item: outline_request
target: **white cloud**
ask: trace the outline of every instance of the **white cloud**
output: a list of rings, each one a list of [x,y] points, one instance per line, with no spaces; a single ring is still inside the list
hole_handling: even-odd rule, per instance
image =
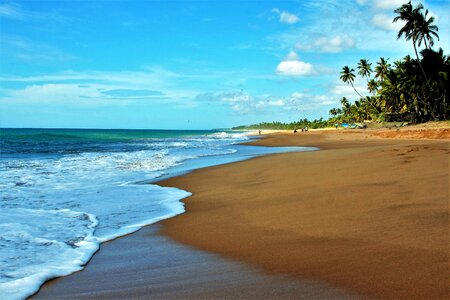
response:
[[[383,55],[396,58],[412,52],[411,43],[401,39],[397,40],[396,33],[385,28],[392,26],[400,26],[396,24],[392,25],[392,19],[383,24],[378,16],[373,22],[374,14],[384,14],[391,15],[394,19],[393,7],[386,10],[377,7],[387,7],[384,3],[378,3],[376,8],[374,0],[367,0],[364,6],[354,2],[352,6],[346,1],[333,1],[332,5],[333,9],[330,9],[331,0],[329,1],[321,1],[313,8],[302,9],[306,15],[310,15],[321,22],[303,22],[301,27],[292,27],[268,37],[270,44],[270,50],[281,50],[288,51],[294,47],[297,51],[306,51],[326,53],[338,53],[352,48],[363,51],[379,52],[381,57]],[[443,18],[437,23],[442,42],[437,43],[436,47],[441,46],[445,48],[448,35],[448,19]],[[444,5],[434,5],[428,1],[424,6],[434,12],[444,11]]]
[[[314,69],[312,64],[306,62],[300,61],[298,55],[294,51],[290,51],[285,60],[279,63],[276,69],[276,74],[284,76],[306,76],[314,74]]]
[[[282,106],[286,103],[283,100],[279,99],[280,100],[272,101],[268,101],[267,104],[269,106]]]
[[[287,109],[293,109],[302,111],[310,113],[315,113],[318,111],[322,111],[326,113],[328,109],[334,106],[338,105],[339,101],[334,95],[318,95],[301,92],[297,92],[292,93],[288,98],[289,104],[284,107]]]
[[[301,61],[284,61],[280,62],[276,69],[276,73],[279,75],[288,76],[305,76],[312,75],[314,70],[312,64]]]
[[[287,61],[295,61],[299,59],[299,57],[297,53],[295,51],[291,50],[285,59]]]
[[[345,34],[340,36],[328,37],[321,37],[307,44],[303,44],[298,42],[296,45],[296,49],[307,51],[317,51],[331,53],[341,52],[345,49],[354,48],[356,43],[355,43],[354,39]]]
[[[282,11],[277,8],[273,8],[272,11],[272,12],[277,14],[279,18],[279,22],[281,23],[290,24],[294,24],[299,22],[300,20],[300,18],[296,15],[287,11]]]
[[[352,86],[348,84],[338,83],[332,88],[331,89],[331,94],[335,97],[339,98],[346,97],[350,99],[355,99],[359,98]],[[367,84],[362,80],[358,79],[354,84],[355,89],[362,95],[367,96],[371,94],[367,91]]]
[[[395,23],[392,22],[393,19],[394,18],[386,14],[375,14],[372,19],[372,23],[377,27],[384,30],[393,31],[399,31],[403,25],[401,21],[398,21]]]
[[[286,101],[281,97],[277,97],[270,95],[251,95],[243,91],[233,91],[229,92],[206,93],[197,95],[196,99],[201,102],[210,102],[226,104],[230,107],[233,111],[246,114],[249,113],[253,113],[257,111],[271,110],[276,109],[283,109],[286,105]]]
[[[403,4],[409,2],[406,0],[374,0],[373,2],[373,6],[376,8],[380,9],[387,10],[395,9],[399,7]]]

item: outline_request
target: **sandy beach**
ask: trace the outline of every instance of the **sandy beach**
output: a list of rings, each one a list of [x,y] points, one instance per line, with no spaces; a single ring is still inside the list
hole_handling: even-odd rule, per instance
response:
[[[217,254],[221,258],[254,268],[252,272],[274,277],[263,284],[257,281],[248,285],[246,293],[243,285],[220,289],[207,289],[209,285],[225,280],[217,275],[222,273],[231,279],[236,272],[218,269],[215,276],[206,275],[191,285],[170,284],[176,273],[192,272],[185,268],[173,268],[174,274],[167,276],[163,286],[153,295],[141,263],[146,260],[149,269],[153,260],[147,247],[135,246],[131,257],[129,252],[130,244],[122,241],[132,238],[136,240],[149,239],[144,230],[106,244],[95,256],[85,271],[48,283],[37,296],[45,298],[60,298],[66,294],[74,298],[100,296],[92,293],[101,289],[106,292],[103,297],[114,295],[140,298],[187,298],[258,298],[265,293],[250,294],[247,290],[256,290],[265,285],[276,290],[284,285],[277,276],[287,276],[286,282],[317,282],[316,292],[310,290],[314,284],[283,291],[279,296],[283,298],[316,297],[350,297],[355,294],[365,298],[420,299],[447,299],[449,294],[449,151],[448,128],[437,133],[429,130],[406,133],[394,130],[387,134],[377,131],[347,131],[343,132],[323,131],[303,133],[280,133],[268,135],[252,144],[270,146],[307,146],[320,147],[321,151],[278,154],[255,158],[246,161],[197,170],[189,174],[159,182],[163,186],[177,187],[192,192],[192,196],[185,199],[186,213],[160,223],[159,233],[169,239],[203,252]],[[120,279],[95,261],[101,256],[108,258],[103,265],[120,266]],[[96,268],[100,283],[90,279],[80,288],[84,273],[95,272]],[[131,263],[132,257],[139,257],[140,263]],[[173,253],[173,258],[185,253]],[[265,297],[277,296],[276,292]]]

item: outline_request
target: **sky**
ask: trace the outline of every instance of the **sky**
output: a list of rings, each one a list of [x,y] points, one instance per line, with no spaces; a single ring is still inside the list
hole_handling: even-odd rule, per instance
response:
[[[392,23],[394,9],[400,6],[405,0],[333,0],[270,1],[5,1],[0,1],[0,127],[171,129],[208,129],[275,121],[290,122],[305,118],[328,118],[329,109],[338,106],[343,95],[353,101],[358,98],[350,86],[339,81],[339,72],[345,64],[355,69],[360,58],[369,59],[373,68],[380,57],[388,58],[391,63],[409,54],[414,55],[412,44],[396,37],[400,23]],[[448,55],[450,0],[426,0],[423,4],[435,18],[441,41],[436,41],[435,49],[442,47]],[[354,85],[362,93],[366,93],[366,79],[357,78]]]

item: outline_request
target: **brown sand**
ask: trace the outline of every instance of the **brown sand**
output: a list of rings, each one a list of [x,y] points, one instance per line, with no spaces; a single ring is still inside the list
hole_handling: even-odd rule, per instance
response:
[[[157,234],[158,226],[151,225],[135,233],[102,245],[102,249],[96,254],[84,270],[66,277],[56,279],[45,284],[33,299],[289,299],[302,297],[309,299],[359,299],[356,295],[335,287],[315,281],[307,280],[298,281],[283,275],[271,275],[265,274],[260,270],[201,251],[173,242],[170,238]]]
[[[325,150],[305,153],[277,154],[237,163],[202,169],[183,176],[166,180],[158,184],[178,187],[192,192],[193,196],[185,199],[187,213],[162,222],[162,232],[175,240],[203,250],[217,253],[258,266],[271,273],[292,275],[298,278],[323,281],[366,296],[382,298],[403,298],[444,299],[449,297],[449,140],[413,140],[380,138],[362,131],[324,132],[274,134],[252,144],[257,145],[280,146],[315,146]],[[401,131],[395,131],[388,136],[401,137]],[[425,137],[417,133],[415,137]]]

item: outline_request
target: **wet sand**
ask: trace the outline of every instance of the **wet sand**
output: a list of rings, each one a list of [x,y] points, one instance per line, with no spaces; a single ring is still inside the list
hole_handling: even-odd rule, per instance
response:
[[[193,195],[185,200],[187,213],[161,222],[158,235],[151,226],[129,236],[104,244],[84,271],[46,284],[37,296],[43,298],[149,298],[156,299],[179,298],[349,298],[353,297],[446,299],[449,294],[449,140],[379,138],[363,131],[354,133],[325,131],[293,134],[285,133],[270,135],[252,144],[272,146],[312,146],[324,149],[319,151],[270,155],[236,163],[203,169],[158,183],[191,191]]]
[[[135,233],[102,245],[102,249],[93,258],[84,270],[66,277],[56,279],[45,284],[39,293],[32,298],[39,299],[222,299],[226,298],[243,299],[288,299],[297,297],[336,299],[350,298],[357,299],[356,295],[320,282],[309,280],[299,281],[284,275],[277,276],[264,274],[262,270],[222,258],[216,255],[193,249],[175,242],[169,238],[158,233],[160,226],[150,225]]]

